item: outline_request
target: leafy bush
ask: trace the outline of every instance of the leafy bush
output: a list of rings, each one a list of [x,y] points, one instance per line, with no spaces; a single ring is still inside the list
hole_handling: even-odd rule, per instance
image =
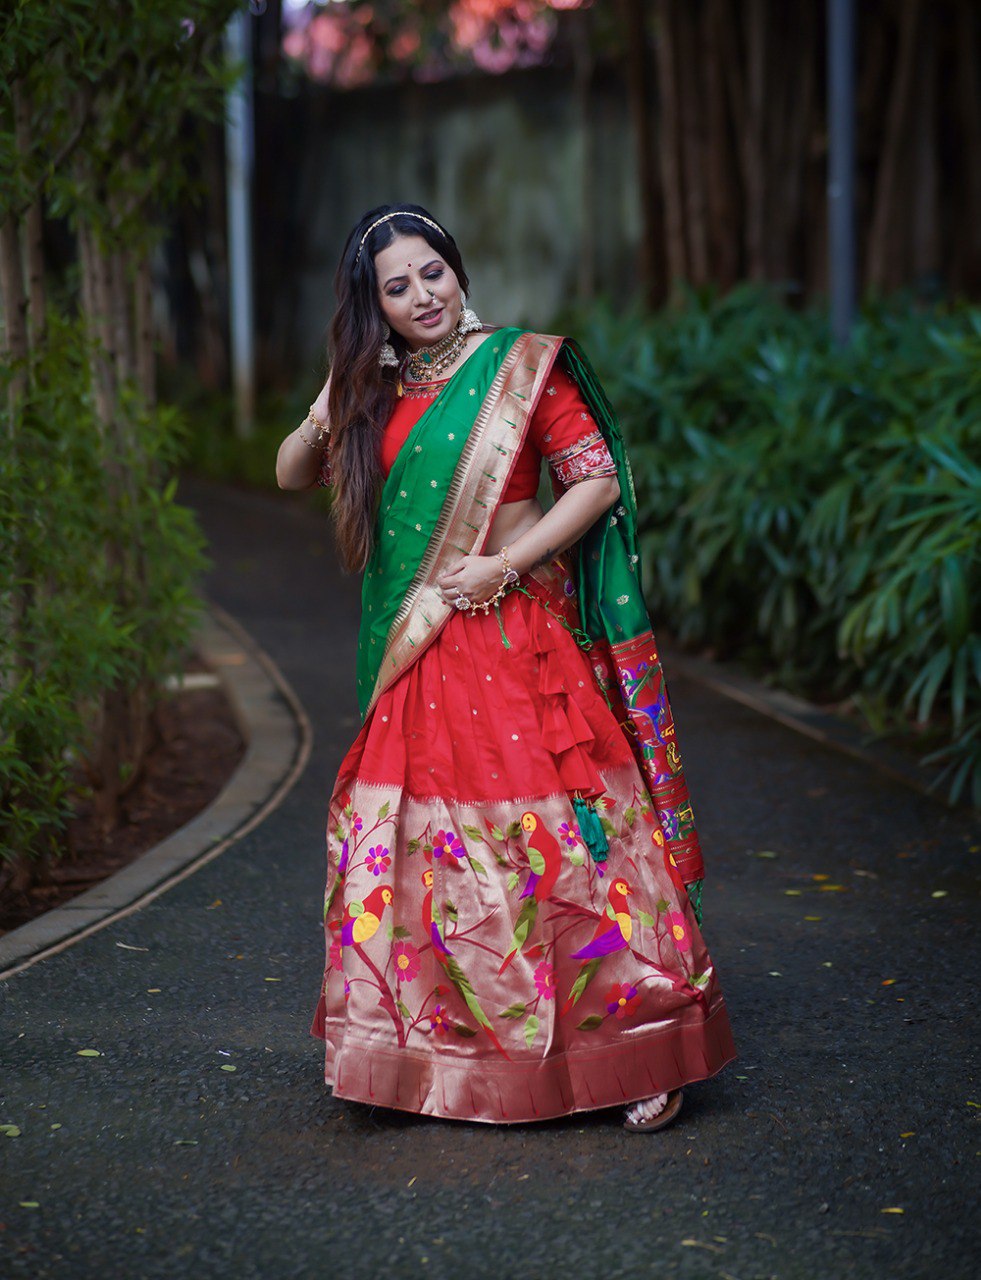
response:
[[[125,403],[133,446],[123,458],[111,450],[92,409],[85,341],[79,325],[50,314],[47,341],[34,370],[31,390],[0,429],[0,777],[0,858],[6,862],[58,853],[60,834],[71,811],[71,784],[76,765],[98,746],[101,695],[111,686],[156,688],[163,677],[177,669],[201,606],[193,586],[205,565],[204,542],[191,513],[174,503],[176,481],[165,479],[176,463],[184,428],[172,409],[143,410],[130,398]],[[110,467],[125,480],[119,487],[106,484]]]
[[[764,667],[775,682],[821,697],[852,697],[876,732],[898,731],[937,747],[926,759],[946,763],[941,775],[953,799],[967,793],[981,803],[981,643],[976,612],[981,526],[981,311],[964,309],[922,314],[881,311],[864,315],[848,348],[835,347],[823,315],[788,311],[772,298],[747,287],[720,299],[690,294],[683,308],[654,315],[617,315],[603,306],[564,321],[564,331],[576,333],[596,365],[620,416],[630,448],[638,499],[647,590],[652,610],[684,641]]]

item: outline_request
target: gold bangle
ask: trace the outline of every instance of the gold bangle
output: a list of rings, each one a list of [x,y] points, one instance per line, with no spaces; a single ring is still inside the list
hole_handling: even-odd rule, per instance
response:
[[[510,587],[519,581],[519,576],[510,564],[507,547],[505,545],[497,554],[502,561],[503,571],[502,581],[496,592],[484,602],[475,604],[468,601],[465,606],[456,605],[466,613],[475,614],[478,609],[486,616],[492,607],[500,601]]]
[[[330,429],[328,425],[320,420],[316,415],[314,411],[316,405],[312,404],[309,409],[308,416],[309,420],[316,426],[321,435],[329,435]]]
[[[501,559],[504,572],[502,582],[502,587],[515,584],[520,580],[520,576],[513,568],[510,562],[508,552],[508,548],[505,544],[498,553],[498,557]]]
[[[323,451],[327,446],[327,442],[312,442],[303,434],[303,427],[308,420],[304,419],[297,431],[304,444],[313,449]]]

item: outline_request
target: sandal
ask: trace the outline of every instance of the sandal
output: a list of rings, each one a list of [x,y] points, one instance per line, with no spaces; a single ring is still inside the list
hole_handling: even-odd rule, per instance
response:
[[[683,1092],[680,1088],[668,1095],[668,1099],[661,1112],[652,1117],[634,1122],[624,1119],[623,1126],[626,1130],[632,1132],[648,1132],[662,1129],[674,1121],[680,1112],[683,1098]]]

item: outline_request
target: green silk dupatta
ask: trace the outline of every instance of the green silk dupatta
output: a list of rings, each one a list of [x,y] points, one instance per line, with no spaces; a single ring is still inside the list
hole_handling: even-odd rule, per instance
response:
[[[481,549],[527,426],[532,394],[523,357],[529,336],[512,327],[493,332],[465,362],[412,429],[396,459],[381,493],[373,552],[364,576],[358,659],[358,695],[363,717],[367,715],[380,693],[418,657],[452,613],[435,586],[437,576],[461,556]]]
[[[576,344],[563,338],[507,328],[496,331],[468,358],[409,434],[384,485],[378,511],[375,546],[364,577],[358,663],[358,691],[363,717],[370,713],[381,692],[402,675],[438,634],[454,609],[443,601],[435,580],[462,555],[480,553],[551,368],[558,358],[576,381],[614,459],[621,490],[620,500],[585,533],[575,553],[580,613],[594,671],[630,739],[660,820],[665,856],[682,880],[696,890],[703,868],[661,666],[642,593],[633,482],[616,417],[591,366]]]

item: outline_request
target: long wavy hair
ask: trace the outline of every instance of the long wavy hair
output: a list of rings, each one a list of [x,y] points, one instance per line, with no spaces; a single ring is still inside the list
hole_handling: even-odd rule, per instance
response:
[[[381,487],[380,448],[382,433],[395,399],[396,370],[378,365],[378,355],[384,340],[385,324],[379,302],[374,257],[399,235],[420,235],[453,269],[465,294],[470,287],[457,245],[449,233],[428,224],[436,221],[423,207],[411,204],[387,204],[368,211],[359,220],[348,237],[335,276],[337,307],[329,330],[328,358],[331,375],[329,402],[333,496],[332,511],[342,564],[350,572],[364,569],[372,552],[376,509]],[[394,330],[389,340],[400,358],[408,347]],[[397,214],[375,227],[361,243],[372,224],[390,214]]]

